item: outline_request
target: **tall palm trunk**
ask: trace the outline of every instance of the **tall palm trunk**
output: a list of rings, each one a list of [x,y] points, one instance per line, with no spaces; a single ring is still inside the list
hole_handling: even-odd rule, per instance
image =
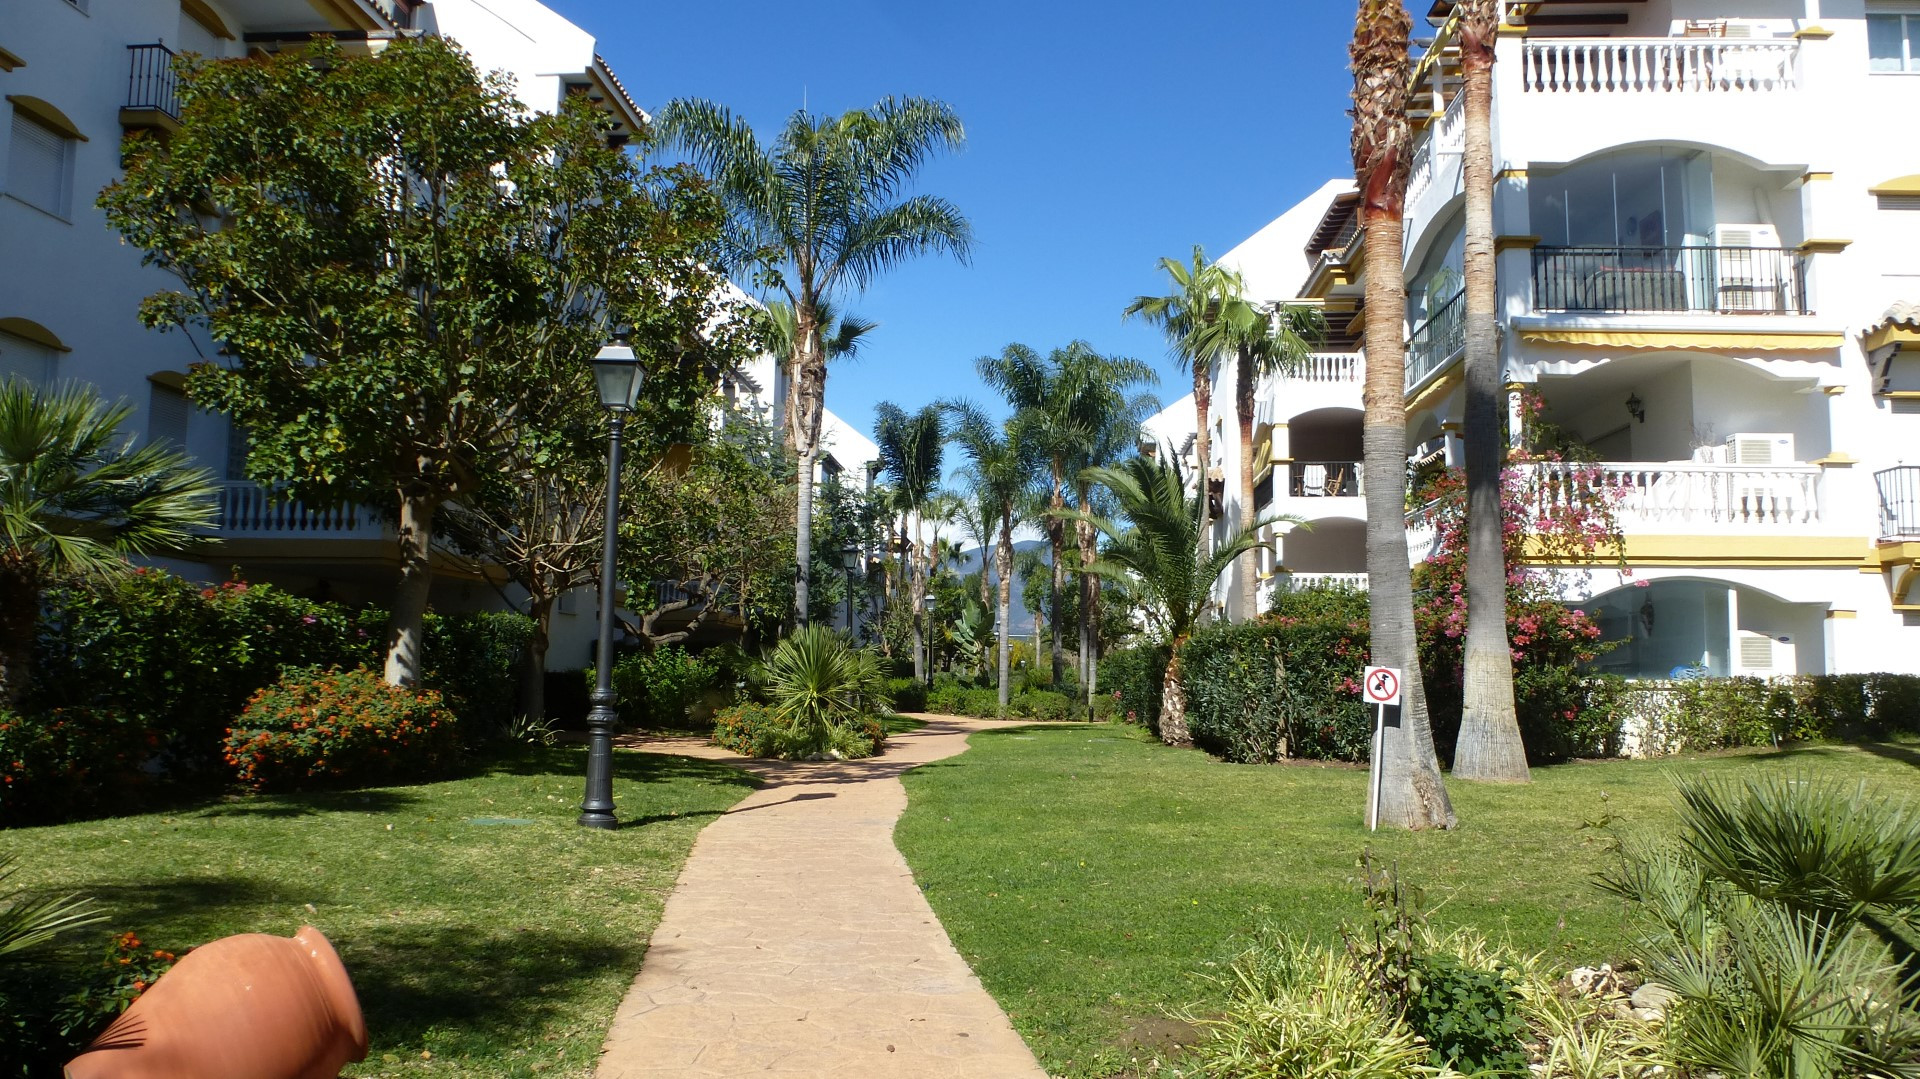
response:
[[[1196,556],[1201,562],[1207,558],[1210,547],[1210,503],[1209,499],[1211,379],[1205,364],[1196,362],[1194,366],[1194,396],[1197,425],[1195,448],[1200,510]]]
[[[923,626],[926,586],[926,564],[922,556],[922,520],[917,512],[914,518],[914,540],[910,553],[911,575],[910,600],[912,607],[914,678],[923,684],[927,677],[926,637],[923,631]]]
[[[1491,119],[1493,47],[1498,15],[1495,0],[1467,0],[1459,5],[1465,117],[1463,168],[1465,195],[1465,338],[1464,371],[1468,550],[1466,570],[1468,622],[1463,649],[1463,711],[1453,766],[1456,778],[1526,783],[1530,778],[1517,717],[1507,614],[1501,473],[1504,455],[1500,432],[1501,364],[1497,346]]]
[[[1051,650],[1051,667],[1052,685],[1057,689],[1062,685],[1064,674],[1064,649],[1059,628],[1062,624],[1063,596],[1065,585],[1064,557],[1066,545],[1065,531],[1066,523],[1061,515],[1065,509],[1063,463],[1056,459],[1053,465],[1049,516],[1047,530],[1051,556],[1050,575],[1051,586],[1048,621]]]
[[[998,713],[1003,718],[1007,717],[1010,701],[1011,649],[1010,621],[1011,579],[1013,564],[1012,518],[1010,512],[1003,512],[1001,529],[996,554],[996,571],[998,578]]]
[[[394,590],[387,635],[387,650],[384,668],[384,680],[395,686],[418,686],[422,677],[424,618],[428,606],[431,586],[431,540],[436,501],[413,485],[400,490],[400,511],[397,532],[399,579]]]
[[[1159,733],[1163,743],[1169,746],[1183,747],[1192,745],[1191,733],[1186,717],[1186,704],[1183,673],[1180,652],[1188,638],[1180,637],[1171,641],[1169,661],[1163,679],[1162,705],[1159,720]]]
[[[1080,671],[1086,705],[1091,709],[1097,686],[1099,604],[1100,598],[1098,577],[1090,571],[1097,556],[1095,527],[1089,522],[1082,519],[1075,524],[1080,566]],[[1083,512],[1088,510],[1090,491],[1083,485],[1077,489],[1078,504]]]
[[[797,470],[795,616],[797,624],[808,625],[815,468],[817,463],[821,411],[824,401],[825,364],[818,336],[817,308],[812,297],[803,295],[795,305],[794,406],[788,417],[789,434],[798,452]]]
[[[1401,0],[1361,0],[1352,49],[1354,79],[1353,161],[1362,197],[1362,224],[1365,231],[1365,362],[1363,442],[1372,662],[1402,670],[1403,700],[1399,724],[1385,728],[1378,748],[1381,755],[1380,822],[1404,828],[1452,827],[1455,820],[1434,751],[1417,651],[1405,526],[1406,454],[1404,375],[1403,217],[1410,137],[1405,111],[1410,20]]]
[[[1254,358],[1250,349],[1241,347],[1236,358],[1236,412],[1239,440],[1239,484],[1240,520],[1236,527],[1244,528],[1255,522],[1254,412],[1257,384]],[[1239,559],[1239,597],[1242,620],[1250,620],[1258,615],[1258,548],[1241,555]]]

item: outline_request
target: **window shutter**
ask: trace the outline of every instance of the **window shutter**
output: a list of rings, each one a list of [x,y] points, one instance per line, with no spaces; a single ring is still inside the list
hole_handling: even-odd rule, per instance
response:
[[[190,414],[190,406],[185,395],[177,390],[154,382],[151,386],[148,430],[149,442],[171,442],[176,448],[186,449]]]
[[[34,206],[63,217],[67,214],[65,195],[68,139],[16,109],[12,116],[10,153],[7,180],[7,192]]]
[[[0,382],[11,376],[17,376],[32,384],[45,385],[51,382],[55,374],[56,352],[44,346],[9,334],[0,334]]]

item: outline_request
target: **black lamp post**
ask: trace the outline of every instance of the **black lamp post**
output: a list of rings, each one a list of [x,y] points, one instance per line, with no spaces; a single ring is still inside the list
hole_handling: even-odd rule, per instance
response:
[[[634,409],[642,383],[642,371],[631,347],[614,342],[602,347],[591,362],[601,405],[611,413],[607,491],[600,587],[599,633],[596,660],[596,681],[588,717],[589,753],[585,793],[578,822],[579,826],[612,830],[617,825],[611,791],[612,756],[611,739],[617,716],[611,680],[613,640],[616,538],[623,429],[626,415]]]
[[[926,620],[925,647],[926,651],[925,672],[925,684],[930,688],[934,681],[934,653],[932,629],[933,625],[932,616],[936,606],[937,598],[930,589],[923,599],[923,603]]]
[[[847,629],[850,637],[856,636],[856,628],[853,579],[854,572],[860,568],[862,560],[859,548],[854,542],[849,541],[842,549],[843,568],[846,580],[846,613]]]

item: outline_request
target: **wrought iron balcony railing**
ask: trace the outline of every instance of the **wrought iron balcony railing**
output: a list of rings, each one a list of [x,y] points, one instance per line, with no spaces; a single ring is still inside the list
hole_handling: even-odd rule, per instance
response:
[[[1874,474],[1880,501],[1880,538],[1885,539],[1920,539],[1920,465],[1904,465],[1878,471]]]
[[[157,111],[178,121],[180,111],[177,93],[177,78],[172,64],[176,54],[164,44],[127,45],[129,53],[129,87],[125,109],[133,111]]]
[[[1808,315],[1805,285],[1806,256],[1793,249],[1737,246],[1536,247],[1532,253],[1533,306],[1536,310],[1603,313],[1654,313],[1675,312]]]

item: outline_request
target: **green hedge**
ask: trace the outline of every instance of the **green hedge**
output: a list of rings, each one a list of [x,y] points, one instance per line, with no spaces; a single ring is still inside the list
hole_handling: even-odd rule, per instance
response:
[[[724,673],[718,661],[705,655],[695,655],[675,646],[666,646],[649,653],[633,652],[618,659],[611,676],[622,721],[630,726],[672,729],[697,729],[704,726],[713,709],[731,702],[732,686],[724,683]],[[589,670],[587,678],[590,685],[593,675]]]
[[[1791,676],[1772,679],[1726,678],[1636,683],[1621,689],[1622,709],[1640,755],[1653,755],[1777,744],[1789,741],[1872,741],[1920,734],[1920,675],[1876,674]]]
[[[891,707],[896,713],[916,713],[928,711],[929,689],[923,682],[910,676],[888,678],[885,683],[884,691]]]
[[[535,626],[531,616],[505,611],[452,615],[426,614],[422,686],[440,693],[453,713],[459,717],[466,737],[492,737],[505,730],[518,712],[521,678]],[[284,661],[283,668],[295,665]]]
[[[1129,648],[1115,650],[1100,658],[1098,686],[1101,692],[1115,701],[1118,718],[1157,731],[1169,651],[1164,645],[1140,645]]]

